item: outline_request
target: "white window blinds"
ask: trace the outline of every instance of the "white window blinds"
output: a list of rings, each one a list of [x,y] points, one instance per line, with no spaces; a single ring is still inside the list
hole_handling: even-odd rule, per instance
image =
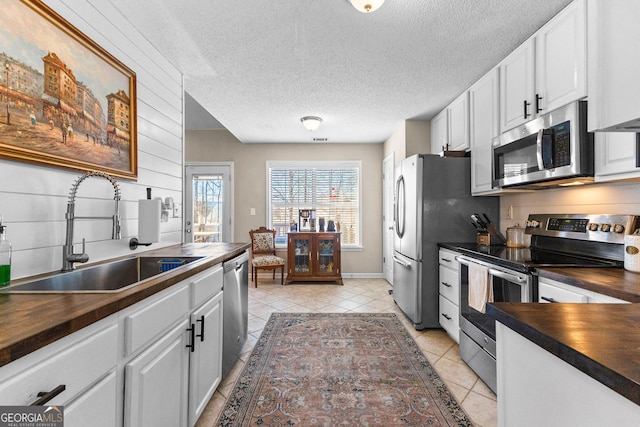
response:
[[[316,209],[316,230],[319,231],[318,218],[325,217],[325,231],[329,220],[340,226],[343,246],[360,246],[360,161],[314,162],[288,162],[268,161],[267,165],[268,183],[268,199],[270,219],[269,226],[277,231],[276,238],[278,243],[286,243],[286,234],[293,222],[298,222],[298,209]]]

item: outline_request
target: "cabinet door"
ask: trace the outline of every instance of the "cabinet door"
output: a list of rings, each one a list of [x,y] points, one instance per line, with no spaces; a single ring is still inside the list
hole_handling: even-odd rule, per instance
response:
[[[117,393],[116,382],[116,374],[113,370],[108,375],[95,385],[88,390],[83,392],[80,397],[65,407],[64,412],[64,421],[66,427],[84,427],[88,426],[97,427],[111,427],[119,425],[121,418],[117,416],[116,406],[118,407],[116,399],[122,395]]]
[[[533,109],[532,102],[534,91],[534,39],[530,38],[515,50],[501,62],[499,69],[500,77],[500,123],[501,133],[520,125],[529,120],[533,117]]]
[[[471,190],[473,195],[485,193],[493,191],[492,178],[492,141],[499,133],[499,73],[498,68],[494,68],[469,89],[470,124],[471,174]]]
[[[309,276],[313,275],[312,266],[312,239],[310,234],[304,233],[293,233],[289,235],[288,247],[289,249],[289,275],[300,277]]]
[[[536,96],[533,107],[534,114],[543,114],[576,100],[586,97],[587,93],[586,72],[586,1],[578,0],[570,4],[543,27],[536,35]]]
[[[588,80],[589,103],[588,114],[588,131],[624,130],[635,132],[640,131],[640,80],[637,73],[640,68],[640,50],[637,45],[640,38],[640,8],[637,0],[588,1]]]
[[[315,251],[316,251],[316,276],[334,276],[339,274],[340,264],[340,256],[339,252],[340,248],[340,244],[339,235],[327,234],[321,233],[317,235]]]
[[[463,151],[469,149],[469,111],[468,92],[465,92],[457,98],[447,107],[448,111],[448,120],[449,150],[461,150]]]
[[[222,358],[223,316],[222,303],[223,293],[220,292],[199,309],[193,312],[191,316],[191,323],[195,325],[196,330],[195,351],[190,353],[189,376],[189,426],[194,426],[220,382],[222,377]]]
[[[636,148],[636,133],[616,132],[618,133],[610,132],[607,133],[597,132],[594,135],[595,149],[595,173],[596,181],[603,181],[628,178],[640,178],[640,168],[636,166],[637,157]]]
[[[437,154],[443,151],[449,143],[448,132],[448,113],[447,109],[445,109],[431,120],[431,154]]]
[[[186,319],[176,327],[130,362],[125,365],[125,408],[124,423],[125,427],[187,426],[188,377],[189,351],[186,347],[190,340],[190,335],[187,330],[191,323]]]

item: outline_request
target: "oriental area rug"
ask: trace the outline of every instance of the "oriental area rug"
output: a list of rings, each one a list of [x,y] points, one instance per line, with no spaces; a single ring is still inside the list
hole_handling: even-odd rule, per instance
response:
[[[348,313],[273,313],[238,379],[218,420],[218,426],[266,426],[273,427],[296,426],[384,426],[472,426],[471,422],[395,314],[389,313],[372,314]]]

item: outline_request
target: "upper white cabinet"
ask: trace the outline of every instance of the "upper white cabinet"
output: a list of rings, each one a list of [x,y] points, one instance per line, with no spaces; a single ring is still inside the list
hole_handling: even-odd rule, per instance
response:
[[[463,151],[469,149],[469,109],[468,92],[464,92],[447,107],[448,113],[448,120],[449,150],[458,151]]]
[[[587,96],[586,17],[587,13],[586,0],[575,0],[508,56],[500,64],[500,130],[504,132],[522,124],[537,116]]]
[[[431,124],[431,140],[432,154],[437,154],[445,150],[462,151],[469,149],[469,103],[468,94],[466,91],[453,101],[448,106],[432,119]]]
[[[594,137],[595,151],[595,177],[596,181],[605,181],[625,179],[635,179],[640,178],[640,167],[638,167],[638,156],[636,144],[636,134],[627,132],[596,132]]]
[[[448,113],[447,109],[444,109],[431,120],[431,154],[437,154],[445,150],[449,140],[448,135]]]
[[[589,131],[623,131],[640,132],[640,80],[637,73],[640,68],[640,49],[637,44],[640,39],[640,6],[636,0],[589,1],[589,41],[589,98],[588,127]]]
[[[492,183],[492,139],[499,135],[499,73],[498,68],[494,68],[477,82],[468,90],[469,96],[469,130],[471,154],[471,190],[473,195],[487,194],[495,192]]]

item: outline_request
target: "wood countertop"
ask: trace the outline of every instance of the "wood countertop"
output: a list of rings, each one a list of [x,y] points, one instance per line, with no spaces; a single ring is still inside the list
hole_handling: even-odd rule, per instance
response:
[[[155,250],[137,253],[133,256],[160,256],[164,257],[195,256],[204,256],[202,260],[192,262],[178,269],[169,271],[140,282],[140,284],[113,293],[82,293],[0,294],[0,367],[117,312],[215,265],[235,257],[250,247],[250,243],[206,243],[196,244],[176,245]]]
[[[560,303],[552,304],[492,303],[487,306],[487,313],[497,320],[542,348],[640,406],[640,316],[640,304],[578,304]]]
[[[631,272],[621,268],[543,268],[537,270],[539,277],[547,278],[578,287],[634,303],[640,303],[640,273]]]

